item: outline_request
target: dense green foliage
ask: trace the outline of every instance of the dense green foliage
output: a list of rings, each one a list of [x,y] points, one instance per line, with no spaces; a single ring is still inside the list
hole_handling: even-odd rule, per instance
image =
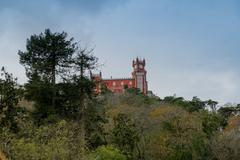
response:
[[[134,157],[133,156],[132,154],[133,152],[135,147],[139,140],[138,132],[136,127],[134,123],[124,114],[118,114],[114,119],[114,127],[112,131],[113,137],[113,143],[126,155],[130,158]]]
[[[17,124],[18,114],[24,110],[16,107],[20,98],[21,98],[21,89],[19,88],[17,88],[16,78],[12,78],[14,77],[10,74],[6,72],[4,68],[2,68],[1,71],[1,77],[3,77],[4,78],[0,78],[0,127],[6,127],[12,130],[13,131],[17,132],[18,128]]]
[[[217,102],[212,100],[203,101],[196,96],[191,100],[186,100],[182,97],[170,96],[161,99],[157,97],[149,97],[140,93],[138,89],[126,88],[123,94],[113,94],[105,88],[101,95],[96,95],[94,91],[95,85],[88,73],[97,67],[97,58],[92,55],[92,50],[81,49],[72,39],[67,40],[67,33],[53,33],[47,29],[43,34],[31,36],[27,43],[26,52],[19,51],[20,63],[25,66],[28,79],[23,90],[18,86],[14,77],[3,69],[0,79],[0,158],[28,160],[50,160],[54,159],[65,160],[161,160],[238,160],[240,156],[239,150],[240,146],[239,129],[240,124],[239,105],[231,104],[219,107]],[[30,101],[30,107],[25,104]]]

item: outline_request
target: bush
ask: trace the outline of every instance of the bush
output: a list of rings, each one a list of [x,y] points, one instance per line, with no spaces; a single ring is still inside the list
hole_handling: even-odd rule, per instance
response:
[[[40,159],[44,160],[53,159],[63,160],[68,159],[73,159],[79,160],[83,159],[85,146],[85,143],[82,137],[82,133],[78,123],[74,122],[67,122],[63,120],[55,124],[51,124],[40,127],[32,130],[35,132],[31,132],[29,128],[25,128],[30,132],[23,134],[25,135],[21,137],[17,136],[11,136],[6,144],[5,144],[4,151],[7,152],[9,158],[15,160],[13,159],[30,160],[36,160]],[[2,138],[10,137],[5,134],[0,134]],[[4,144],[2,140],[0,143],[2,147]]]
[[[95,152],[96,153],[94,153],[90,155],[89,155],[88,159],[91,160],[127,160],[126,156],[124,155],[117,149],[112,146],[102,146],[98,148],[97,148]]]

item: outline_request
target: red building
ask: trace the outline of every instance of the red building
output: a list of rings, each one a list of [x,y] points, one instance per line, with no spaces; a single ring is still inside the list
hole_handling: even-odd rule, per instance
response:
[[[147,72],[145,69],[145,64],[146,66],[145,59],[142,60],[138,58],[135,59],[137,60],[133,60],[132,64],[133,70],[132,74],[132,78],[128,78],[112,79],[114,78],[108,79],[103,79],[102,76],[101,71],[100,74],[96,74],[92,75],[92,77],[97,83],[96,91],[97,93],[101,93],[101,89],[103,86],[104,85],[110,90],[115,93],[123,93],[124,91],[124,89],[127,85],[127,88],[138,88],[142,93],[147,94],[148,90],[148,87],[146,77]]]

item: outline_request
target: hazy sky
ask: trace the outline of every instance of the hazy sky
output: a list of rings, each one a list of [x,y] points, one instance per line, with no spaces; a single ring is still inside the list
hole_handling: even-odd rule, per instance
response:
[[[240,103],[240,31],[240,0],[40,0],[0,0],[0,66],[5,66],[9,72],[13,73],[18,78],[20,83],[24,83],[26,81],[24,68],[18,63],[19,59],[17,54],[18,50],[25,50],[26,40],[31,34],[38,34],[48,28],[55,32],[65,31],[77,41],[80,41],[82,45],[95,48],[95,55],[100,58],[100,63],[104,65],[100,69],[106,79],[112,76],[117,78],[122,77],[130,77],[132,69],[131,66],[132,59],[138,56],[146,59],[147,65],[149,88],[155,93],[161,97],[175,94],[189,99],[195,95],[205,100],[210,98],[218,101],[222,103],[231,102]]]

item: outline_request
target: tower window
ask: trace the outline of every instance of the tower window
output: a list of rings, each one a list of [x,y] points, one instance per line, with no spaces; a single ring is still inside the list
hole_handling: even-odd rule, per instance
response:
[[[137,88],[139,88],[142,92],[143,90],[143,77],[142,76],[138,76],[137,79]]]

